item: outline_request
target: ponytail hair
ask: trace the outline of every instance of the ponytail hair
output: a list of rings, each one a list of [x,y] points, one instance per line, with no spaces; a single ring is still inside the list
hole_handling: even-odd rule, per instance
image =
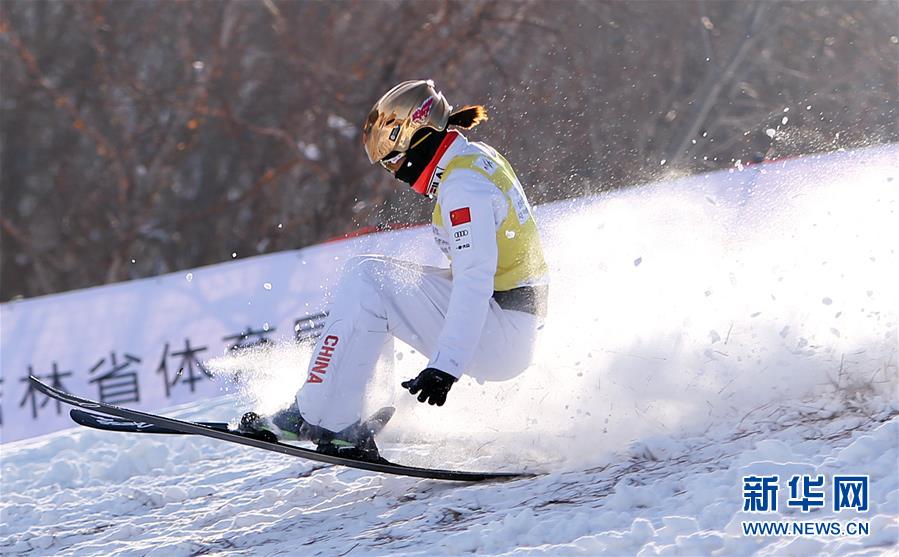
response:
[[[467,105],[449,115],[447,126],[455,126],[464,129],[469,129],[473,128],[482,122],[487,120],[488,116],[486,108],[481,105]]]

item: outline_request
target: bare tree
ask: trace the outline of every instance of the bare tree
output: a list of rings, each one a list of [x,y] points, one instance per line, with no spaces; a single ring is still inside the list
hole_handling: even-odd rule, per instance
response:
[[[431,206],[367,162],[360,148],[359,125],[376,97],[400,80],[433,77],[454,103],[487,103],[492,119],[472,134],[506,153],[537,203],[629,185],[671,168],[685,172],[724,167],[756,155],[779,156],[897,139],[897,7],[893,1],[788,3],[695,0],[675,2],[385,0],[330,3],[282,0],[185,2],[7,0],[0,4],[0,189],[2,257],[0,297],[31,296],[145,276],[315,243],[360,228],[426,220]]]

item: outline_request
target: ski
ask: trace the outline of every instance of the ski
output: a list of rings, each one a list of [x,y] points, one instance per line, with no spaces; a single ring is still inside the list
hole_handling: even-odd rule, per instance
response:
[[[376,463],[322,454],[312,450],[280,442],[265,441],[234,431],[218,429],[199,423],[180,420],[116,406],[92,400],[61,391],[42,382],[34,376],[30,376],[29,381],[40,392],[52,398],[80,408],[120,418],[124,420],[153,426],[182,433],[199,435],[320,462],[387,474],[430,479],[473,482],[503,480],[532,476],[528,473],[454,471],[413,467],[390,463]]]
[[[174,430],[148,423],[100,414],[95,414],[74,408],[69,411],[71,419],[78,424],[83,426],[101,430],[130,433],[142,433],[188,435],[194,434]],[[374,434],[378,433],[390,421],[395,409],[391,407],[384,407],[374,414],[365,422],[365,426]],[[200,425],[214,429],[239,433],[247,435],[232,428],[228,422],[192,422]]]
[[[148,423],[99,414],[90,413],[73,407],[70,411],[70,416],[77,424],[95,429],[109,431],[135,433],[170,434],[189,434]],[[229,424],[224,422],[194,422],[201,426],[219,430],[229,431]]]

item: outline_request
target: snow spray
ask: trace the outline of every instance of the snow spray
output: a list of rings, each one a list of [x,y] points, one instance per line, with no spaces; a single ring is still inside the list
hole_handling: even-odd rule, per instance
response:
[[[897,318],[899,274],[896,249],[899,236],[899,169],[896,146],[812,157],[713,173],[621,191],[578,202],[545,207],[538,212],[552,275],[549,313],[534,365],[513,382],[479,384],[463,379],[441,409],[407,405],[415,417],[402,423],[407,434],[467,447],[469,457],[488,453],[512,465],[521,459],[552,464],[561,456],[574,466],[601,462],[644,438],[695,435],[720,422],[757,419],[757,410],[768,405],[810,404],[838,409],[853,397],[897,397]]]
[[[553,469],[602,463],[640,440],[700,434],[717,423],[751,423],[764,408],[800,404],[833,408],[836,413],[854,397],[897,397],[897,351],[899,176],[896,145],[845,153],[835,153],[710,173],[539,207],[537,213],[551,274],[549,310],[533,365],[513,381],[479,384],[464,376],[454,387],[442,409],[419,404],[400,390],[397,383],[420,372],[427,359],[399,341],[392,362],[385,358],[371,387],[371,407],[394,403],[398,413],[380,436],[382,446],[419,443],[426,447],[416,465],[449,467],[456,463]],[[303,379],[311,347],[286,342],[234,358],[219,358],[215,368],[242,372],[242,393],[262,413],[286,406]]]

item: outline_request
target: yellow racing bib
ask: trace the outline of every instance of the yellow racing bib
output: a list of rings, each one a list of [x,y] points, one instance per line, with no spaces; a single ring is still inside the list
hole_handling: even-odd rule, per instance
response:
[[[444,171],[442,178],[443,183],[454,170],[465,169],[480,173],[497,187],[505,196],[508,206],[507,214],[497,230],[496,239],[498,250],[498,259],[494,282],[494,291],[505,291],[522,286],[544,284],[548,273],[536,224],[533,214],[522,187],[513,170],[506,159],[494,151],[490,157],[484,154],[464,155],[453,158]],[[432,216],[432,223],[438,230],[445,230],[439,201],[435,206]],[[451,250],[444,250],[447,256],[452,260]]]

